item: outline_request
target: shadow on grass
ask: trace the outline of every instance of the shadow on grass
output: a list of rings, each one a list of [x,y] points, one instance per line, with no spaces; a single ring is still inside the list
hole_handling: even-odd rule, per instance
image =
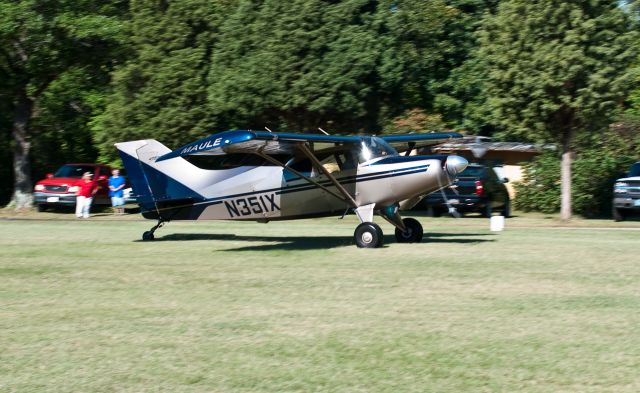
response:
[[[174,241],[211,240],[226,241],[261,242],[269,242],[270,244],[249,245],[241,247],[226,249],[223,251],[256,251],[279,250],[307,250],[324,249],[348,246],[355,246],[354,242],[352,237],[338,236],[298,236],[290,237],[268,236],[249,236],[229,234],[170,234],[165,236],[157,237],[153,242]],[[480,236],[493,236],[493,234],[483,233],[458,233],[454,234],[446,233],[428,233],[423,239],[423,243],[442,243],[471,244],[485,242],[493,242],[493,239],[480,239],[474,238]],[[397,242],[394,235],[384,235],[384,241],[385,245]]]
[[[411,216],[416,217],[432,218],[436,219],[441,218],[455,218],[447,212],[443,212],[439,215],[433,215],[426,211],[411,211]],[[481,213],[477,212],[461,211],[463,212],[458,212],[461,216],[456,218],[460,219],[483,219],[489,221],[488,217],[483,216]],[[511,212],[511,214],[505,219],[509,219],[521,217],[517,212]],[[493,215],[499,215],[497,212]]]

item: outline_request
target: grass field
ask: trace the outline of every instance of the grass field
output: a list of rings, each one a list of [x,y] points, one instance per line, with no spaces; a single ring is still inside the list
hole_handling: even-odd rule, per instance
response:
[[[156,233],[157,242],[137,241],[153,223],[130,217],[119,220],[104,215],[83,221],[68,219],[70,215],[43,214],[15,219],[5,215],[0,221],[0,392],[142,392],[147,391],[222,392],[640,392],[640,222],[576,221],[567,226],[552,218],[528,216],[509,219],[504,233],[488,232],[488,219],[419,218],[425,227],[425,241],[420,244],[396,244],[391,226],[385,223],[386,247],[373,250],[357,249],[350,240],[357,222],[354,217],[263,224],[227,222],[199,223],[170,223]]]

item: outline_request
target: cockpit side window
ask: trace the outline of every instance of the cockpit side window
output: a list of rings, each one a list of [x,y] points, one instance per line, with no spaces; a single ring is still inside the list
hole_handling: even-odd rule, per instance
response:
[[[194,165],[202,169],[215,170],[220,170],[231,169],[243,166],[250,166],[254,167],[261,166],[273,166],[274,164],[257,155],[248,153],[230,153],[232,154],[218,155],[196,155],[185,157],[185,159]]]
[[[354,152],[358,159],[359,164],[360,163],[366,162],[380,157],[397,155],[398,154],[396,150],[381,138],[375,137],[364,137],[360,145],[356,147]]]

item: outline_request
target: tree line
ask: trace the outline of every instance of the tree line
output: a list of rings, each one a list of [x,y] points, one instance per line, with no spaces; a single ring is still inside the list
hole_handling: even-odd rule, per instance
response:
[[[626,158],[638,153],[637,118],[640,105],[638,78],[638,16],[635,3],[612,0],[542,1],[507,0],[237,0],[0,0],[0,203],[29,206],[33,180],[64,162],[97,161],[119,165],[113,142],[154,137],[173,148],[217,131],[236,128],[299,131],[324,129],[334,133],[358,133],[421,132],[448,129],[518,141],[557,143],[561,152],[563,215],[571,215],[571,162],[603,139],[624,142],[603,145],[605,151],[612,145]]]

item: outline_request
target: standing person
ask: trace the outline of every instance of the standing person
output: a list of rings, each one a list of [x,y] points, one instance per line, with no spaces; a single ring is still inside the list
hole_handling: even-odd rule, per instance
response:
[[[82,181],[80,185],[77,193],[76,204],[76,216],[79,218],[89,218],[89,214],[94,195],[95,195],[99,187],[96,182],[92,179],[93,175],[91,172],[85,172],[82,177]]]
[[[119,175],[120,173],[118,169],[114,169],[111,176],[108,181],[109,190],[109,194],[111,198],[113,210],[114,214],[124,214],[124,194],[123,190],[125,186],[125,179]]]

